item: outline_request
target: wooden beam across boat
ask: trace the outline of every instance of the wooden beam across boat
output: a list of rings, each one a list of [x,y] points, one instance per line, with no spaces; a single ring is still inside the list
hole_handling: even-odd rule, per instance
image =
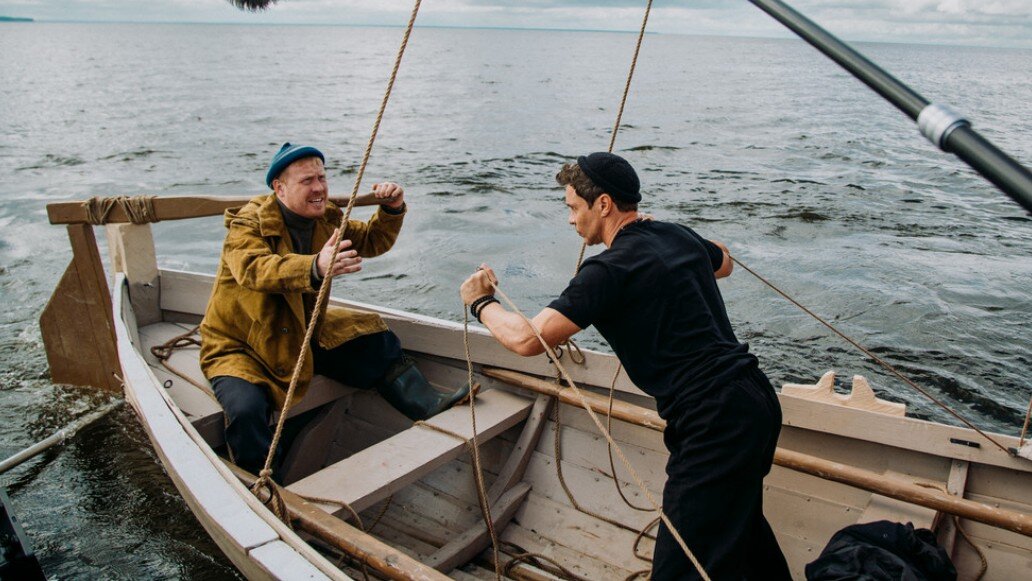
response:
[[[377,539],[371,535],[355,528],[288,490],[277,486],[280,494],[292,519],[296,521],[301,529],[326,542],[356,559],[388,578],[399,580],[450,581],[447,576]],[[231,463],[224,460],[224,464],[247,486],[251,486],[255,480],[255,476]]]
[[[228,209],[242,206],[255,196],[217,197],[189,196],[179,197],[154,197],[152,202],[156,221],[177,220],[221,215]],[[84,201],[70,201],[47,204],[48,217],[51,224],[90,224]],[[127,223],[131,221],[120,204],[114,204],[104,223]],[[354,206],[367,206],[383,204],[393,200],[377,198],[372,192],[357,196]],[[348,198],[329,198],[333,203],[341,207],[347,206]]]
[[[466,449],[465,441],[449,434],[456,434],[467,440],[473,436],[473,427],[468,406],[456,406],[423,422],[451,433],[443,433],[424,426],[417,425],[289,485],[287,489],[302,496],[342,503],[338,506],[315,502],[334,514],[345,515],[344,503],[359,513],[462,454]],[[481,442],[486,441],[525,420],[532,406],[532,401],[501,390],[491,390],[476,396],[477,430]]]
[[[774,464],[824,479],[841,483],[889,497],[1001,528],[1032,537],[1032,515],[1011,511],[946,494],[912,483],[888,479],[882,474],[778,447],[775,453]],[[485,367],[480,371],[485,375],[514,386],[557,397],[562,403],[582,407],[581,398],[570,388],[514,371]],[[667,424],[655,411],[616,400],[613,404],[613,418],[662,432]],[[581,390],[585,402],[593,411],[605,414],[610,406],[608,398]]]

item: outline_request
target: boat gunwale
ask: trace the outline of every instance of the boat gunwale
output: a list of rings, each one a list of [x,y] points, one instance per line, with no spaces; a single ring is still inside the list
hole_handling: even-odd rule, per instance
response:
[[[1019,457],[1010,456],[989,445],[977,447],[949,442],[952,438],[966,442],[983,442],[975,430],[907,416],[899,417],[777,393],[784,415],[783,425],[790,428],[832,435],[951,460],[959,460],[1032,473],[1032,462]],[[357,309],[382,315],[409,350],[433,356],[464,362],[462,323],[351,300],[330,297],[330,305]],[[203,308],[198,308],[197,295],[206,303],[214,275],[175,269],[159,269],[159,280],[163,291],[160,296],[162,310],[197,316],[203,315]],[[474,364],[506,368],[541,377],[552,378],[555,370],[546,357],[526,358],[512,354],[497,344],[483,326],[469,325],[471,351],[475,352]],[[582,387],[608,390],[608,384],[619,362],[614,355],[583,348],[585,366],[571,366],[570,370],[575,380],[586,382]],[[453,334],[451,342],[438,339],[432,342],[405,340],[411,330],[422,328]],[[645,398],[644,393],[636,387],[622,374],[615,391]],[[1007,446],[1017,447],[1018,437],[989,432]],[[184,300],[183,293],[193,296]],[[203,289],[189,287],[204,285]]]

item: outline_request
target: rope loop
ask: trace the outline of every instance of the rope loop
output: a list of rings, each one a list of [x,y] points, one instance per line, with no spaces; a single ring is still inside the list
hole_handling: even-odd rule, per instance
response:
[[[286,524],[289,528],[293,529],[293,524],[289,516],[289,512],[285,502],[280,494],[277,486],[271,479],[272,470],[264,469],[261,472],[259,477],[251,487],[250,490],[263,505],[270,509],[277,518]]]
[[[125,196],[111,197],[94,197],[81,203],[85,211],[87,221],[93,225],[103,225],[107,223],[111,213],[115,207],[119,207],[133,224],[141,224],[158,222],[153,202],[156,196],[140,196],[129,197]]]

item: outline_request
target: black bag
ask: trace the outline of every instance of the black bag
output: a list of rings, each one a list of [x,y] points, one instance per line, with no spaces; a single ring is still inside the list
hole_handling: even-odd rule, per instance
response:
[[[810,581],[836,581],[841,580],[956,581],[956,570],[945,550],[937,545],[934,534],[929,529],[915,529],[911,523],[904,524],[884,521],[852,525],[841,530],[834,535],[819,557],[805,568],[806,578]]]

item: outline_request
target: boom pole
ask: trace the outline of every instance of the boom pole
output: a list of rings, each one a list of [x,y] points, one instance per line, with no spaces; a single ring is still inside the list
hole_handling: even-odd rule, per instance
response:
[[[805,40],[899,109],[917,123],[922,134],[943,151],[953,153],[1023,207],[1027,212],[1032,213],[1032,172],[995,146],[972,128],[969,121],[942,105],[932,103],[858,52],[780,0],[748,0]]]

